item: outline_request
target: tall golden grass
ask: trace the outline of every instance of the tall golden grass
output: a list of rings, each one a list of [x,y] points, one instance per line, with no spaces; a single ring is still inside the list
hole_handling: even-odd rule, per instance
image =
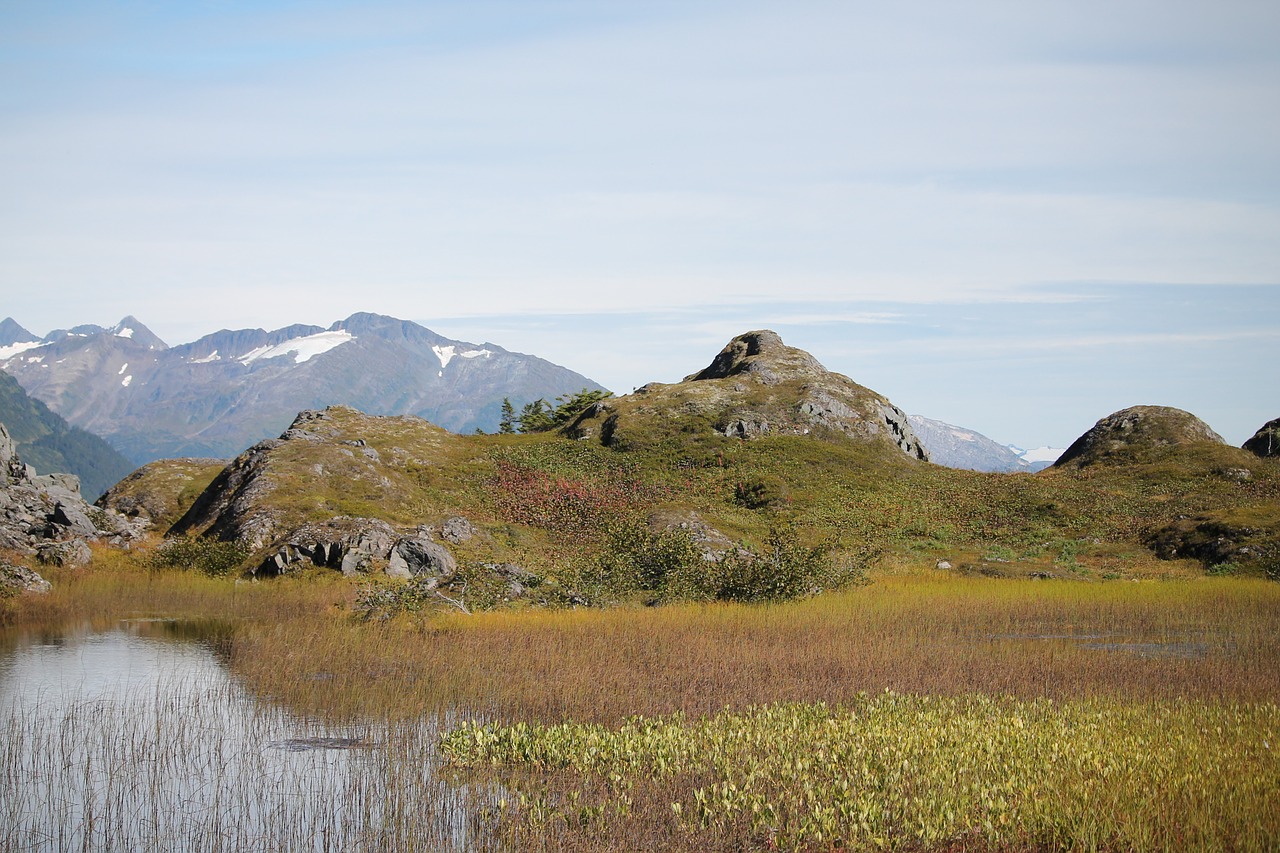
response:
[[[632,714],[703,714],[773,702],[844,702],[864,691],[954,695],[972,693],[1058,698],[1104,696],[1135,700],[1202,696],[1243,701],[1275,701],[1280,692],[1280,589],[1267,581],[1207,578],[1189,582],[1105,583],[998,581],[939,575],[887,577],[863,588],[789,604],[758,606],[712,604],[617,610],[443,614],[430,619],[364,623],[343,619],[296,618],[249,624],[235,634],[233,668],[257,691],[293,701],[307,713],[405,715],[460,705],[518,719],[618,721]]]

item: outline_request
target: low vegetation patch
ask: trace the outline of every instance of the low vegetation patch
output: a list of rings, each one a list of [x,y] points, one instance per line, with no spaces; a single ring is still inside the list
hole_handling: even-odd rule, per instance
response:
[[[455,766],[499,768],[520,791],[500,814],[512,841],[551,836],[602,849],[635,837],[639,824],[662,849],[906,850],[963,849],[1267,850],[1280,844],[1280,812],[1273,807],[1280,780],[1280,709],[1274,704],[1059,702],[978,696],[913,696],[884,691],[835,708],[820,704],[779,704],[692,720],[682,717],[632,718],[616,729],[592,725],[466,724],[442,736],[441,752]]]

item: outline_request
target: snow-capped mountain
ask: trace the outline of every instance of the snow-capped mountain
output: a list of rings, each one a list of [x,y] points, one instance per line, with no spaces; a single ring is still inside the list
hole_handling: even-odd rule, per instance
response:
[[[111,327],[81,326],[37,338],[10,319],[0,324],[0,367],[12,374],[26,390],[75,425],[101,435],[138,464],[158,458],[184,456],[232,456],[262,438],[279,434],[302,409],[345,403],[371,414],[415,414],[455,432],[497,429],[504,397],[516,405],[602,386],[579,374],[530,355],[510,352],[493,343],[475,344],[447,339],[416,323],[361,312],[328,327],[295,325],[273,331],[254,329],[215,332],[191,343],[170,347],[132,316]]]
[[[929,453],[932,462],[948,467],[989,472],[1039,471],[1052,464],[1063,451],[1059,449],[1044,447],[1029,451],[1010,445],[1003,445],[973,430],[912,414],[908,421]]]

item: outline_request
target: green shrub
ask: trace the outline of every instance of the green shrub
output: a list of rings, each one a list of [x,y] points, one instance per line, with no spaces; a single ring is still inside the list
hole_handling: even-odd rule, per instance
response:
[[[213,577],[227,576],[242,568],[249,554],[238,542],[196,537],[176,537],[167,540],[156,550],[152,558],[153,566],[158,569],[178,568],[196,570]]]

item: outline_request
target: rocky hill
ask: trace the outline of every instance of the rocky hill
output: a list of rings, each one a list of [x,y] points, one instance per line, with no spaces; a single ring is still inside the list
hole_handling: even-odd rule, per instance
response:
[[[169,347],[132,316],[109,328],[86,326],[56,331],[38,340],[11,321],[0,328],[0,365],[30,393],[73,424],[102,436],[137,464],[170,457],[229,457],[285,428],[300,410],[345,403],[375,414],[413,414],[460,433],[497,430],[504,397],[516,404],[601,387],[586,377],[536,357],[507,351],[493,343],[476,344],[447,339],[415,323],[362,312],[324,328],[299,324],[269,332],[259,329],[217,332],[192,343]]]
[[[1176,408],[1156,406],[1134,406],[1117,412],[1101,419],[1072,444],[1055,463],[1055,467],[1081,467],[1099,464],[1124,464],[1148,459],[1152,453],[1170,448],[1202,444],[1225,445],[1224,439],[1196,416]]]
[[[96,497],[133,469],[132,463],[100,437],[69,424],[40,401],[29,396],[12,376],[0,370],[0,422],[5,423],[14,442],[24,461],[41,474],[70,473],[77,477],[85,494]]]
[[[577,437],[592,437],[609,447],[628,450],[655,446],[675,435],[688,434],[749,440],[778,435],[811,436],[835,440],[853,440],[895,450],[914,460],[928,460],[928,455],[905,414],[884,397],[842,375],[828,371],[809,352],[786,346],[774,331],[757,330],[733,338],[706,368],[675,384],[651,383],[626,396],[606,401],[586,411],[569,429]]]
[[[1280,417],[1268,422],[1262,427],[1248,440],[1244,444],[1242,448],[1260,457],[1269,458],[1280,456]]]
[[[228,464],[228,460],[204,458],[178,458],[153,461],[137,469],[108,489],[96,502],[97,507],[114,511],[148,525],[162,533],[166,531],[188,511],[196,499]]]

